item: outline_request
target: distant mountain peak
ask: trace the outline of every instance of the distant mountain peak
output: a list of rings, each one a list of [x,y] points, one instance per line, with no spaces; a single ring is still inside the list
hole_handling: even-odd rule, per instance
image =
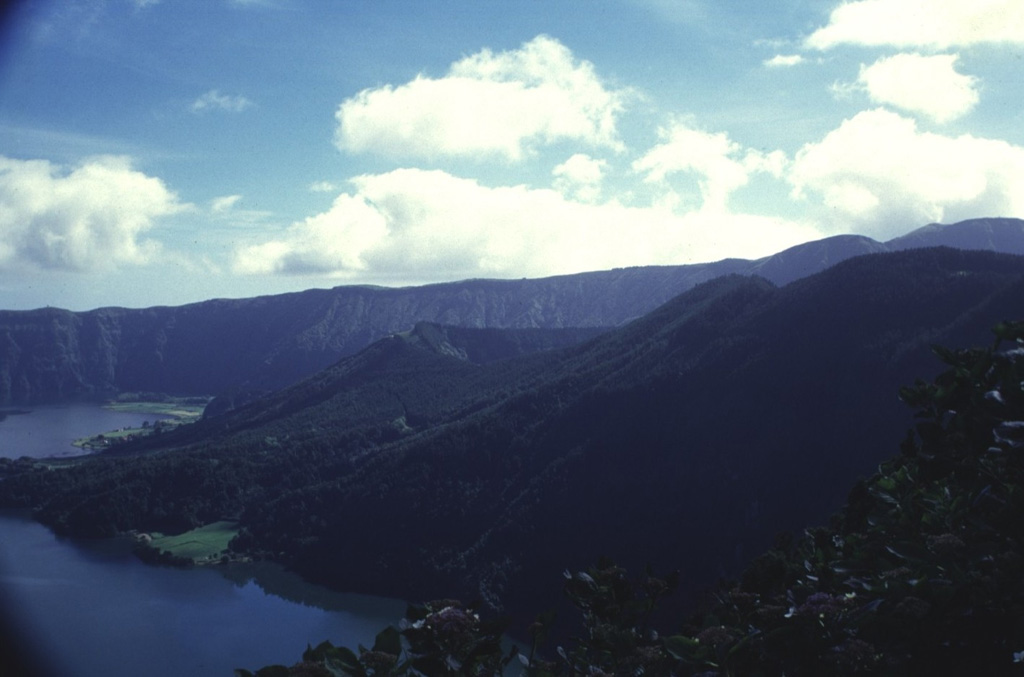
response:
[[[902,236],[889,240],[885,244],[891,251],[932,246],[946,246],[965,249],[993,251],[1024,255],[1024,220],[1005,217],[993,217],[967,220],[947,225],[935,223],[924,226]]]
[[[778,284],[782,285],[818,272],[849,258],[862,255],[889,251],[887,246],[868,237],[859,235],[838,235],[795,246],[752,263],[751,273],[763,276]]]

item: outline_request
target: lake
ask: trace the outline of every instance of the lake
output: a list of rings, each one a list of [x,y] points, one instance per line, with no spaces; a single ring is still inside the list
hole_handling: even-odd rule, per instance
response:
[[[50,405],[24,408],[6,407],[1,412],[28,412],[24,413],[10,413],[0,421],[0,458],[15,458],[26,456],[37,458],[70,456],[83,454],[82,450],[71,444],[76,439],[127,427],[140,427],[144,421],[153,422],[163,417],[150,414],[112,411],[95,404],[76,403],[64,405]]]
[[[406,605],[399,600],[335,593],[307,583],[271,564],[241,564],[184,570],[147,566],[133,556],[129,540],[83,541],[57,538],[51,531],[21,515],[0,513],[0,608],[19,641],[46,662],[40,674],[57,677],[216,676],[231,677],[234,667],[253,669],[272,663],[297,663],[305,646],[327,640],[354,648],[359,643],[372,644],[375,633],[402,618]],[[42,456],[75,453],[69,439],[154,419],[152,415],[139,415],[129,420],[93,405],[35,408],[31,413],[10,416],[0,423],[0,454],[8,456]]]

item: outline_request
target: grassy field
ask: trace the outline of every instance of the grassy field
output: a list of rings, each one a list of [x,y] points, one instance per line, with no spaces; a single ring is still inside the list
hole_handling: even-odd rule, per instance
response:
[[[72,443],[78,447],[95,450],[107,448],[112,441],[117,442],[125,438],[142,436],[152,433],[156,427],[161,427],[165,430],[184,424],[195,422],[201,418],[205,405],[195,403],[198,398],[173,398],[169,397],[162,401],[124,401],[118,400],[107,403],[104,408],[114,411],[147,414],[166,418],[160,419],[147,428],[131,428],[105,432],[76,440]]]
[[[146,413],[156,415],[173,417],[180,423],[188,423],[199,419],[202,415],[204,407],[200,405],[183,404],[175,402],[112,402],[104,406],[108,409],[121,412]]]
[[[169,552],[175,556],[189,558],[198,563],[217,560],[227,548],[229,542],[237,533],[237,523],[232,521],[218,521],[176,536],[166,536],[156,533],[151,534],[153,540],[149,543],[151,547]]]

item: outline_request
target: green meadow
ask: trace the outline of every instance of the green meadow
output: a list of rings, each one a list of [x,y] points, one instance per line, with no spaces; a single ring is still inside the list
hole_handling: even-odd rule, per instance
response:
[[[116,401],[105,405],[105,408],[115,411],[153,414],[157,416],[168,416],[174,418],[180,423],[188,423],[199,419],[202,415],[204,405],[185,404],[178,402],[122,402]]]
[[[165,431],[183,424],[195,422],[201,418],[206,404],[210,398],[191,397],[187,398],[177,398],[157,394],[153,400],[138,399],[136,394],[129,393],[120,395],[118,399],[105,404],[104,408],[114,411],[151,414],[155,417],[160,417],[144,427],[108,431],[95,435],[78,439],[73,442],[75,446],[94,450],[103,449],[126,438],[133,438],[153,433],[160,429]]]
[[[153,548],[165,551],[177,557],[189,558],[198,563],[216,560],[226,551],[230,540],[238,533],[237,522],[224,520],[212,523],[175,536],[167,536],[157,533],[151,533],[152,541],[148,544]]]

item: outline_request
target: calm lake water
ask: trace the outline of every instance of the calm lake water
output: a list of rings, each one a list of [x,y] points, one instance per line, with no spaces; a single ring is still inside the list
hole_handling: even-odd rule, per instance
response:
[[[88,542],[56,538],[48,529],[19,515],[0,513],[0,609],[19,640],[36,656],[47,659],[41,674],[57,677],[134,677],[231,676],[235,667],[254,669],[270,663],[293,664],[307,645],[327,640],[355,648],[358,643],[371,644],[377,631],[398,621],[406,609],[403,602],[367,596],[338,594],[304,582],[272,565],[256,564],[183,570],[145,566],[130,553],[131,544],[124,540]],[[36,409],[30,414],[11,416],[0,423],[0,454],[8,456],[45,456],[50,444],[58,455],[68,453],[66,435],[63,441],[40,443],[41,439],[54,439],[51,425],[74,437],[139,423],[147,417],[107,427],[112,412],[77,404],[73,407]]]
[[[0,421],[0,458],[69,456],[82,454],[82,450],[71,444],[76,439],[127,427],[140,427],[144,421],[154,422],[162,417],[149,414],[111,411],[94,404],[70,404],[66,405],[52,405],[19,409],[13,407],[3,408],[0,412],[25,411],[29,413],[10,413]]]

